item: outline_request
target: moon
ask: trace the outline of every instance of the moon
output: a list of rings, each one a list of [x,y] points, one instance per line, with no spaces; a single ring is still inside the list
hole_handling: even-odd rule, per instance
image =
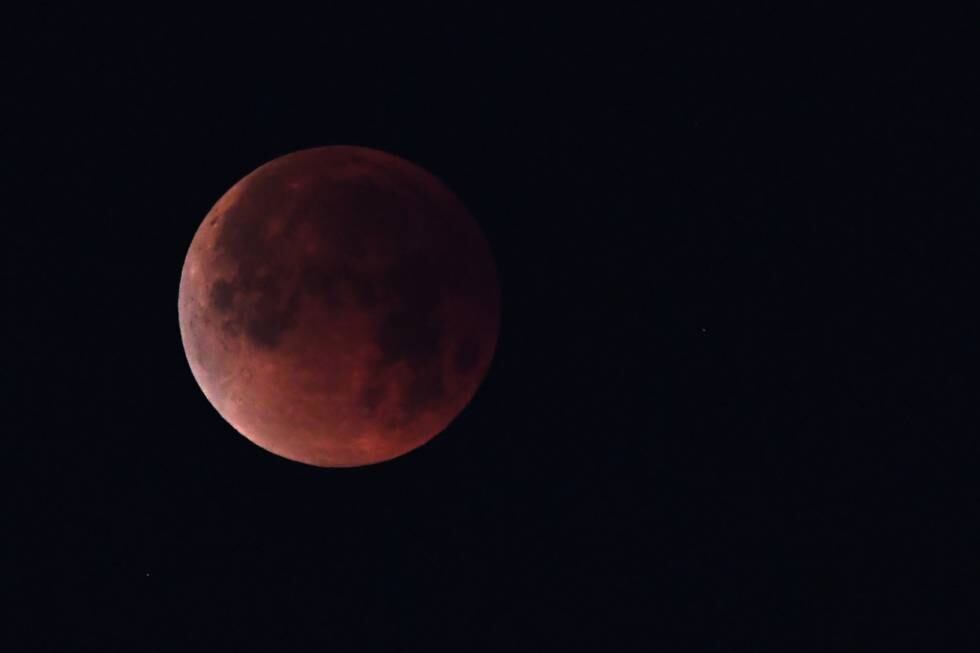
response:
[[[353,146],[328,146],[297,151],[266,163],[240,180],[217,201],[196,231],[185,257],[179,284],[178,313],[181,340],[193,376],[210,403],[235,430],[265,450],[291,460],[322,467],[362,466],[392,459],[421,446],[446,428],[477,393],[494,356],[499,330],[500,294],[491,249],[475,219],[451,190],[421,167],[383,151]]]

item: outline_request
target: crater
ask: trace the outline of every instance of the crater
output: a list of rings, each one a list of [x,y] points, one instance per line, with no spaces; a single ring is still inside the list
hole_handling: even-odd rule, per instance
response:
[[[234,288],[231,283],[223,279],[219,279],[211,286],[210,295],[210,301],[212,306],[220,312],[225,313],[229,311],[232,307],[235,293]]]
[[[360,396],[360,405],[365,415],[372,416],[380,405],[387,393],[383,385],[376,383],[372,383],[363,389]]]

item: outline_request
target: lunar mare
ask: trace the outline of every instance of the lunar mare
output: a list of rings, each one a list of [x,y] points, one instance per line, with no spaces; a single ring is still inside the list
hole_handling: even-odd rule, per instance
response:
[[[183,265],[178,300],[180,334],[192,373],[208,400],[228,423],[258,446],[291,460],[327,467],[358,466],[391,459],[418,447],[446,428],[475,394],[488,369],[495,350],[499,326],[499,290],[490,249],[474,218],[444,184],[416,165],[381,151],[347,145],[301,150],[266,163],[236,183],[211,209],[195,234]]]

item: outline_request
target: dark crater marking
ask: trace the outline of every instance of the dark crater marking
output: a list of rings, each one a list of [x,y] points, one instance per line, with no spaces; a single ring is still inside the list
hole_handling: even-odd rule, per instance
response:
[[[231,282],[218,282],[211,288],[211,300],[215,308],[228,316],[225,328],[230,332],[244,333],[257,347],[274,348],[279,344],[283,333],[297,323],[301,287],[288,291],[281,286],[291,265],[287,242],[297,222],[297,211],[291,210],[285,180],[272,172],[265,172],[248,182],[237,202],[228,209],[215,240],[216,250],[236,266],[237,274]],[[284,220],[282,233],[269,237],[265,229],[271,215]]]
[[[210,293],[210,301],[212,306],[220,312],[225,313],[229,311],[232,307],[235,293],[232,284],[223,279],[219,279],[212,285]]]

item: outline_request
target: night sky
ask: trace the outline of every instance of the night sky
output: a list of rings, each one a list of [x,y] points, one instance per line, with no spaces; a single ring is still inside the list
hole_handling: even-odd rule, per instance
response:
[[[965,15],[828,14],[803,2],[776,14],[721,2],[675,11],[454,9],[450,14],[403,2],[398,9],[286,14],[244,9],[232,16],[43,10],[7,23],[14,36],[3,75],[5,356],[3,538],[6,651],[717,651],[976,650],[962,639],[978,635],[980,455],[976,414],[978,234],[977,35]],[[480,223],[495,255],[503,301],[497,355],[478,395],[444,434],[400,459],[365,468],[324,470],[276,458],[238,435],[210,406],[191,375],[177,329],[177,291],[184,255],[205,213],[231,185],[266,161],[299,149],[339,143],[379,148],[424,166],[453,189]]]

